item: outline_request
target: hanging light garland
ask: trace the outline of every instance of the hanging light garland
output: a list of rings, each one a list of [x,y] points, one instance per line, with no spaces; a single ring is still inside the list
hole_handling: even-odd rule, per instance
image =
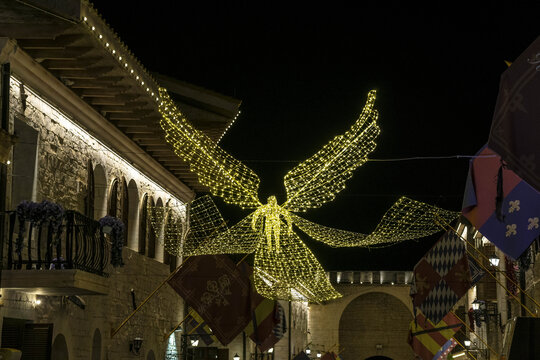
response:
[[[322,267],[313,254],[294,232],[293,224],[310,236],[332,246],[374,246],[426,236],[439,230],[432,220],[436,215],[453,220],[458,214],[402,197],[388,212],[372,234],[366,235],[325,227],[306,220],[292,213],[322,206],[326,202],[332,201],[338,192],[345,188],[345,182],[352,176],[352,172],[367,161],[367,155],[374,150],[376,137],[381,133],[377,123],[378,114],[374,107],[376,91],[369,91],[366,104],[358,119],[345,134],[337,136],[313,156],[291,170],[284,179],[288,199],[280,206],[274,196],[270,196],[266,204],[262,204],[258,198],[259,179],[253,171],[218,147],[212,140],[192,126],[178,109],[164,89],[159,88],[161,102],[159,108],[162,118],[160,123],[176,154],[190,164],[191,171],[197,174],[200,182],[208,187],[213,195],[222,197],[226,202],[255,210],[230,229],[226,226],[221,215],[209,197],[198,198],[192,203],[190,215],[190,231],[183,245],[183,255],[255,253],[255,284],[258,292],[267,298],[295,300],[326,301],[341,296],[331,285]]]

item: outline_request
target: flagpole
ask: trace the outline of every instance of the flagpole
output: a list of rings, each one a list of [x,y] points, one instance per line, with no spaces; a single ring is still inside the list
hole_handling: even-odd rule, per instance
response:
[[[491,347],[488,343],[483,340],[481,336],[480,336],[466,324],[466,322],[461,319],[455,312],[451,311],[451,312],[467,329],[468,330],[477,336],[478,339],[487,347],[496,355],[497,355],[497,358],[500,358],[500,354]]]
[[[175,332],[178,327],[180,327],[185,320],[191,315],[191,310],[184,318],[184,319],[179,322],[165,337],[163,340],[165,341],[166,340]]]
[[[117,332],[141,309],[143,305],[151,299],[167,282],[168,281],[175,275],[191,256],[188,256],[167,278],[146,297],[144,301],[140,303],[138,307],[134,310],[132,312],[116,329],[112,329],[111,332],[111,338],[114,337]]]
[[[475,356],[468,352],[467,348],[458,340],[454,337],[453,338],[457,343],[458,344],[465,349],[465,350],[467,357],[471,356],[474,360],[478,360],[477,359]]]
[[[289,302],[289,306],[288,329],[288,333],[289,331],[288,338],[288,360],[291,360],[292,356],[291,348],[292,332],[291,326],[292,322],[291,316],[292,312],[292,303],[290,299]]]
[[[510,292],[507,287],[502,284],[502,282],[487,269],[478,258],[476,258],[468,248],[466,245],[465,249],[468,254],[490,275],[502,288],[520,304],[522,308],[526,310],[531,316],[536,318],[537,316],[521,302],[519,298]],[[452,231],[462,239],[464,240],[470,245],[461,235],[457,233],[457,231],[450,226],[448,226]],[[443,229],[447,229],[444,226],[436,221],[438,225],[440,225]]]
[[[192,333],[204,323],[202,322],[198,323],[193,329],[191,329],[189,333],[186,334],[189,335],[194,334]]]
[[[520,290],[520,292],[526,296],[540,309],[540,305],[534,298],[529,295],[514,281],[508,276],[507,277],[506,273],[501,271],[500,273],[509,281]],[[481,257],[488,261],[489,261],[489,258],[480,251],[471,243],[465,238],[457,233],[456,229],[455,229],[443,219],[441,218],[442,221],[455,233],[469,245],[477,251],[477,253],[481,255]],[[439,217],[438,214],[437,217]]]

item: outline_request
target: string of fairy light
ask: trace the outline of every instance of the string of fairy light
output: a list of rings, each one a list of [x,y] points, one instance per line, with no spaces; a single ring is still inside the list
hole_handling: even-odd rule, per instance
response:
[[[428,236],[440,230],[433,220],[437,215],[450,221],[458,217],[456,213],[403,197],[390,208],[374,231],[368,235],[326,227],[304,219],[293,213],[321,206],[330,201],[342,190],[355,169],[364,164],[375,147],[375,140],[380,132],[377,122],[378,114],[374,107],[376,91],[369,92],[363,111],[349,130],[342,135],[337,136],[314,155],[288,172],[284,179],[287,199],[283,205],[278,205],[275,196],[270,196],[266,204],[259,202],[257,193],[260,180],[252,170],[220,148],[206,136],[193,127],[169,97],[165,89],[160,89],[160,95],[163,100],[159,108],[162,115],[161,125],[166,134],[166,140],[175,148],[175,153],[189,163],[191,170],[197,174],[201,182],[208,187],[213,195],[222,197],[226,202],[255,210],[238,223],[230,228],[226,226],[218,209],[208,196],[197,199],[192,203],[190,214],[191,220],[190,231],[181,247],[184,255],[206,255],[215,254],[254,253],[255,285],[261,295],[274,299],[325,301],[340,296],[330,284],[322,267],[315,257],[294,231],[293,224],[314,239],[335,247],[378,246]]]

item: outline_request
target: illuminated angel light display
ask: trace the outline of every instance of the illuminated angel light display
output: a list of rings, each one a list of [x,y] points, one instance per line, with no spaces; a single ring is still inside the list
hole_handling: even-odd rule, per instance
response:
[[[160,124],[164,131],[166,139],[173,147],[176,154],[190,164],[191,171],[197,174],[200,183],[208,187],[213,195],[223,198],[226,202],[254,211],[229,229],[209,196],[194,200],[190,212],[190,231],[182,244],[177,240],[186,232],[176,227],[164,235],[166,248],[177,254],[190,255],[254,253],[255,286],[261,295],[273,299],[327,301],[341,296],[331,285],[322,267],[313,254],[294,231],[293,225],[314,239],[335,247],[352,246],[378,246],[429,235],[439,231],[433,220],[436,215],[452,222],[458,214],[402,197],[386,214],[374,232],[368,235],[335,229],[319,225],[302,218],[295,213],[304,212],[311,208],[317,208],[330,201],[342,190],[355,169],[364,164],[375,147],[375,140],[380,132],[377,122],[378,114],[374,107],[376,92],[370,91],[365,105],[358,119],[348,131],[336,137],[310,158],[293,168],[283,177],[288,199],[280,206],[272,195],[264,205],[258,198],[259,178],[253,171],[223,150],[207,136],[193,127],[182,114],[169,97],[165,89],[160,89],[160,112],[162,116]],[[167,212],[155,208],[153,221],[162,225]]]

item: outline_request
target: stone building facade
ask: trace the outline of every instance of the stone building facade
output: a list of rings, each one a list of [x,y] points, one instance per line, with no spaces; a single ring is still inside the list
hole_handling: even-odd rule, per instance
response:
[[[117,217],[122,218],[122,211],[129,213],[127,236],[127,248],[123,249],[124,266],[119,268],[107,267],[108,279],[103,279],[109,292],[105,295],[82,296],[87,306],[84,310],[66,300],[64,296],[43,296],[6,290],[2,298],[4,305],[1,310],[3,317],[14,317],[38,323],[53,323],[52,344],[53,354],[66,352],[70,359],[86,359],[91,350],[111,359],[129,358],[129,342],[136,337],[143,337],[146,352],[161,356],[165,353],[166,342],[161,338],[181,319],[183,311],[182,299],[169,288],[165,288],[133,319],[125,330],[111,340],[110,331],[132,311],[132,288],[138,302],[148,295],[170,272],[170,264],[164,264],[165,254],[162,242],[147,243],[147,249],[139,249],[139,223],[148,219],[139,219],[141,202],[174,203],[173,209],[184,210],[183,202],[165,190],[81,128],[64,114],[18,80],[15,73],[11,80],[10,125],[20,130],[15,133],[34,133],[35,137],[29,144],[34,145],[34,152],[29,151],[28,144],[22,144],[24,153],[20,155],[21,163],[14,161],[7,192],[18,199],[40,201],[46,199],[57,203],[68,209],[84,212],[84,204],[89,192],[87,188],[90,165],[94,176],[94,218],[99,219],[108,213],[113,203],[117,203]],[[34,174],[33,186],[26,188],[17,187],[18,172]],[[120,207],[122,192],[127,192],[131,205],[129,209]],[[117,183],[128,188],[116,192],[110,191]],[[18,145],[14,146],[14,156],[19,155]],[[22,101],[21,94],[25,95],[25,106]],[[38,299],[42,301],[39,306],[34,303]],[[148,256],[148,252],[154,254],[153,258]],[[150,252],[148,246],[154,247]],[[9,203],[17,204],[8,199]]]
[[[180,161],[166,143],[160,130],[156,96],[158,85],[87,1],[42,2],[33,5],[10,0],[0,3],[0,43],[2,131],[16,136],[17,140],[0,169],[2,261],[0,311],[1,347],[24,347],[24,359],[163,359],[169,354],[177,359],[183,339],[176,333],[166,337],[184,317],[184,302],[170,287],[164,286],[120,329],[123,320],[166,279],[181,260],[164,251],[163,229],[153,229],[148,212],[152,205],[169,206],[174,216],[186,224],[185,205],[195,197],[196,191],[204,190],[190,174],[188,165]],[[179,103],[189,106],[191,120],[217,141],[237,115],[240,101],[196,87],[169,79],[174,86],[172,94]],[[53,244],[44,244],[46,230],[27,224],[20,253],[15,246],[20,229],[9,222],[17,217],[12,212],[21,201],[39,202],[43,200],[60,205],[85,222],[72,225],[72,238],[68,239],[68,224],[62,234],[57,256]],[[111,237],[102,234],[106,242],[99,244],[87,224],[94,224],[106,214],[121,219],[124,224],[123,266],[115,267],[110,264]],[[69,255],[74,254],[99,262],[100,268],[70,266]],[[77,249],[79,237],[86,239]]]

